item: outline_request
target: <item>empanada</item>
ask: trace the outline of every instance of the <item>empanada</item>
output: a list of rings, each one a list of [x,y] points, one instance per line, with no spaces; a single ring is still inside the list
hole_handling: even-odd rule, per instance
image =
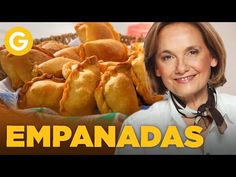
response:
[[[2,70],[6,73],[9,78],[9,79],[11,83],[11,85],[14,90],[18,88],[23,85],[23,81],[20,79],[15,70],[11,62],[10,63],[7,57],[7,56],[9,53],[6,49],[4,49],[0,51],[0,58]]]
[[[46,54],[42,51],[37,49],[32,48],[28,53],[22,56],[15,56],[11,54],[8,53],[1,61],[3,70],[5,71],[9,78],[11,83],[12,88],[15,90],[23,85],[23,83],[27,83],[26,82],[31,80],[33,76],[32,75],[33,66],[36,64],[39,64],[48,60],[52,58],[52,56],[48,54]]]
[[[60,102],[60,110],[62,114],[62,115],[79,116],[89,115],[94,114],[96,106],[96,102],[94,96],[94,91],[98,84],[100,80],[100,72],[96,56],[93,56],[86,59],[86,60],[79,64],[71,71],[69,76],[66,81],[63,93],[63,96]]]
[[[5,72],[2,68],[2,63],[1,65],[2,59],[2,58],[6,57],[8,53],[3,46],[0,46],[0,81],[7,77],[7,76]]]
[[[69,62],[79,63],[80,62],[72,59],[61,57],[57,57],[42,63],[38,65],[35,65],[33,70],[32,72],[32,76],[35,77],[42,75],[44,73],[52,74],[56,77],[60,77],[59,78],[63,77],[62,73],[62,69],[63,65]]]
[[[50,41],[44,41],[37,45],[37,46],[47,50],[53,54],[58,51],[65,48],[70,47],[67,45],[65,45],[59,42],[52,40],[48,40]]]
[[[148,76],[148,73],[147,73],[144,61],[144,56],[143,52],[140,51],[136,52],[134,51],[132,55],[130,56],[129,61],[131,64],[132,65],[131,72],[132,79],[136,87],[137,92],[138,92],[145,102],[150,105],[154,103],[163,99],[163,96],[159,95],[156,94],[153,90],[151,86],[151,83]]]
[[[75,24],[75,29],[78,36],[81,42],[83,43],[100,39],[114,39],[120,41],[120,37],[119,33],[116,32],[111,23],[103,22],[83,22],[76,25]]]
[[[62,80],[54,78],[54,76],[48,74],[44,74],[44,75],[35,78],[24,85],[19,94],[18,104],[20,108],[28,108],[41,107],[45,107],[50,108],[58,112],[59,112],[59,101],[61,100],[63,92],[64,84]]]
[[[123,62],[127,60],[128,58],[128,49],[126,45],[116,40],[112,39],[101,39],[99,40],[87,42],[83,44],[80,45],[80,58],[83,59],[90,56],[96,55],[98,58],[98,60],[108,61]]]
[[[129,115],[139,110],[138,100],[134,86],[130,77],[130,71],[131,65],[128,63],[122,63],[115,66],[113,66],[109,67],[103,75],[99,84],[95,91],[95,98],[100,112],[103,113],[117,112]]]
[[[133,51],[144,53],[144,42],[135,42],[130,45],[130,50]]]
[[[43,63],[43,62],[47,61],[53,57],[46,54],[39,50],[33,49],[31,49],[28,53],[22,56],[16,56],[9,54],[7,56],[6,61],[7,59],[7,63],[6,67],[13,67],[10,69],[14,69],[14,70],[19,78],[25,83],[33,78],[32,73],[32,72],[34,65]],[[13,81],[10,75],[7,73],[11,81],[13,82]],[[17,84],[13,83],[12,86],[16,85]],[[19,87],[13,87],[15,89]]]
[[[99,64],[100,70],[103,74],[110,66],[115,66],[121,63],[122,62],[113,62],[111,61],[105,62],[101,60],[99,60]]]
[[[62,70],[62,74],[65,79],[67,79],[69,76],[72,70],[73,70],[78,67],[78,62],[77,61],[73,61],[71,62],[67,62],[67,63],[63,65]]]
[[[61,50],[60,50],[55,53],[54,54],[55,57],[63,57],[72,59],[80,61],[78,60],[80,60],[79,53],[79,47],[77,46],[75,47],[71,47],[65,48]]]

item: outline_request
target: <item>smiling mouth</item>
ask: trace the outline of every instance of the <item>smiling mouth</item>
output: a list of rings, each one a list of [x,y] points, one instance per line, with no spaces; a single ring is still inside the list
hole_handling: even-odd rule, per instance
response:
[[[175,81],[177,81],[179,83],[183,84],[188,83],[193,80],[193,78],[197,75],[191,75],[189,76],[183,77],[175,79]]]

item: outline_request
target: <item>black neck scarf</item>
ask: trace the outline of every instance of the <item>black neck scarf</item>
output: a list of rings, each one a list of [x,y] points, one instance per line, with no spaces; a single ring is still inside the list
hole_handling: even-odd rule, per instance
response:
[[[209,86],[208,91],[208,99],[206,103],[201,105],[198,109],[197,111],[190,109],[185,103],[172,93],[170,91],[170,95],[173,102],[178,112],[183,116],[189,118],[195,118],[195,125],[201,126],[203,129],[204,132],[214,120],[216,124],[220,133],[223,134],[227,127],[227,125],[223,117],[220,112],[216,109],[216,100],[217,94],[214,88],[210,88]]]

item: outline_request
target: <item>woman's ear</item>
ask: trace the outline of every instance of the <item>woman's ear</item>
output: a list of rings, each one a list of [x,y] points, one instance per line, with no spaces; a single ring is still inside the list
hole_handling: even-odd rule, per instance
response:
[[[218,63],[218,60],[216,58],[212,58],[211,63],[211,67],[216,67]]]

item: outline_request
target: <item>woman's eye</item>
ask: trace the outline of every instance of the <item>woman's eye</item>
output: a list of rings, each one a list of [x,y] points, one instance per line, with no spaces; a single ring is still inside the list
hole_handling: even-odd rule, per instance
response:
[[[191,55],[195,56],[196,55],[200,52],[197,50],[190,50],[188,54]]]
[[[167,56],[163,56],[162,59],[162,60],[166,61],[172,59],[172,56],[170,55],[165,55]]]

